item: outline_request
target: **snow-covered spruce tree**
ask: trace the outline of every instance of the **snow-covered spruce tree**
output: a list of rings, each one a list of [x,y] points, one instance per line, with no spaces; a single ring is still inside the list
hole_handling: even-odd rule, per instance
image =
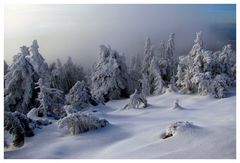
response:
[[[77,65],[74,64],[71,57],[68,57],[68,58],[67,62],[63,65],[64,75],[64,92],[67,93],[68,93],[70,89],[74,86],[74,84],[78,81],[86,80],[84,76],[83,68],[81,66]]]
[[[154,55],[154,49],[151,43],[151,41],[149,37],[146,40],[144,50],[144,59],[142,65],[142,77],[140,81],[141,81],[141,85],[143,92],[143,93],[145,96],[149,96],[151,93],[151,82],[150,84],[151,77],[150,79],[151,70],[150,68],[152,59]]]
[[[227,45],[223,46],[222,50],[217,52],[215,52],[216,58],[217,56],[218,65],[220,73],[224,73],[228,75],[232,80],[236,80],[236,54],[233,50],[230,43]]]
[[[144,51],[145,57],[143,62],[142,75],[142,86],[146,87],[142,89],[147,89],[149,85],[150,90],[148,91],[144,90],[143,92],[148,94],[144,94],[147,96],[151,94],[161,94],[165,92],[165,88],[168,87],[175,88],[175,77],[177,70],[177,61],[174,54],[175,46],[174,40],[175,34],[171,33],[168,41],[166,46],[163,40],[160,42],[160,46],[157,48],[153,48],[153,47],[149,38],[147,38],[145,45]]]
[[[206,95],[210,93],[216,98],[220,98],[224,97],[228,87],[232,84],[235,78],[234,74],[235,70],[235,65],[234,61],[234,53],[232,50],[230,45],[224,46],[223,50],[214,53],[208,50],[205,50],[203,41],[202,36],[202,32],[197,32],[195,41],[194,39],[194,44],[191,50],[187,56],[183,56],[179,57],[179,61],[178,68],[176,85],[181,88],[180,92],[185,93],[197,93],[201,95]]]
[[[148,37],[146,40],[144,50],[144,59],[142,65],[142,74],[144,74],[148,76],[149,76],[150,72],[149,68],[151,63],[151,61],[153,57],[154,56],[153,51],[154,50],[152,45],[151,42],[150,38]]]
[[[162,78],[160,69],[158,64],[157,61],[153,55],[152,61],[151,59],[150,70],[150,74],[151,84],[151,88],[150,92],[152,92],[152,94],[157,95],[157,94],[161,94],[165,93],[165,84]]]
[[[84,109],[91,105],[96,105],[97,103],[93,100],[89,90],[86,85],[84,81],[77,81],[74,86],[70,89],[69,94],[67,96],[67,101],[66,101],[68,105],[72,105],[72,106],[74,109],[79,111]]]
[[[92,130],[98,129],[104,127],[110,123],[108,121],[104,119],[100,119],[92,115],[88,115],[78,112],[79,113],[74,113],[70,114],[67,116],[59,120],[58,119],[57,125],[58,123],[58,128],[64,128],[66,127],[68,131],[71,135],[74,135]]]
[[[41,77],[43,81],[46,86],[50,86],[50,73],[48,68],[48,64],[45,61],[45,60],[39,52],[39,50],[38,52],[39,46],[37,40],[34,40],[30,48],[30,51],[31,55],[27,57],[27,58],[32,65],[36,73],[37,73],[40,79]]]
[[[146,74],[142,74],[142,79],[140,79],[141,83],[141,89],[143,93],[145,96],[149,96],[150,95],[150,91],[151,87],[150,89],[149,75],[148,77]]]
[[[22,147],[20,146],[24,145],[24,138],[25,136],[28,137],[34,136],[33,130],[35,125],[34,126],[34,122],[30,119],[26,117],[27,116],[17,111],[14,112],[4,112],[4,130],[10,133],[13,137],[13,146],[18,147]],[[3,136],[7,136],[9,135],[5,135]]]
[[[33,91],[35,86],[34,83],[35,83],[37,79],[37,75],[34,71],[33,67],[26,58],[29,54],[29,52],[28,47],[25,46],[21,47],[21,51],[22,52],[14,56],[13,63],[9,66],[7,74],[4,76],[5,80],[4,97],[4,107],[6,111],[16,111],[16,110],[25,114],[31,109],[34,104],[35,106],[35,99],[37,95],[37,93]]]
[[[178,80],[177,81],[177,85],[180,86],[181,90],[179,91],[182,93],[192,93],[196,92],[198,87],[197,86],[195,81],[195,85],[192,80],[193,76],[203,72],[203,65],[202,61],[203,57],[202,55],[203,49],[202,32],[197,32],[196,35],[196,39],[194,40],[194,44],[191,50],[187,56],[185,56],[179,57],[179,62],[177,76]]]
[[[40,89],[40,91],[38,95],[38,99],[36,99],[40,102],[40,106],[37,108],[37,112],[36,113],[38,117],[46,117],[48,116],[53,117],[56,119],[66,116],[66,114],[63,108],[64,102],[64,97],[65,99],[63,92],[59,90],[54,88],[50,88],[44,85],[44,84],[41,77],[37,83],[38,86],[35,88]]]
[[[114,50],[112,50],[110,46],[101,45],[100,48],[100,58],[97,64],[93,67],[91,81],[91,92],[93,96],[93,98],[99,102],[105,102],[113,99],[117,99],[121,97],[128,97],[129,94],[128,89],[128,84],[129,76],[127,72],[127,66],[126,66],[124,57],[118,54],[118,52]]]
[[[231,80],[227,74],[221,73],[223,74],[217,75],[216,76],[211,83],[210,87],[212,95],[217,98],[221,98],[225,97],[226,92],[231,82]]]

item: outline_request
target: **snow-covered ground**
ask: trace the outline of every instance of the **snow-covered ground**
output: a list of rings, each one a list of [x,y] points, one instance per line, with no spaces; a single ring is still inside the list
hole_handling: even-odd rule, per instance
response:
[[[234,89],[227,98],[219,99],[215,99],[209,96],[189,95],[183,95],[175,93],[167,93],[163,95],[149,97],[148,100],[150,107],[143,109],[135,109],[121,110],[124,105],[128,103],[128,99],[124,100],[116,100],[108,102],[105,106],[99,106],[92,109],[98,112],[91,112],[101,118],[105,118],[111,124],[104,128],[88,132],[74,136],[67,135],[58,129],[55,122],[51,125],[35,130],[35,137],[27,138],[23,147],[16,149],[5,149],[4,157],[7,158],[171,158],[236,158],[236,97]],[[178,121],[186,121],[191,122],[197,127],[190,127],[178,132],[173,136],[163,140],[161,136],[165,131],[169,125]],[[179,103],[184,109],[173,109],[175,99],[179,99]]]

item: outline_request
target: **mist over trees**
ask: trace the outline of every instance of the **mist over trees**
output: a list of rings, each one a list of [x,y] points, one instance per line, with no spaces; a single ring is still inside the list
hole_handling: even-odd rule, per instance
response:
[[[69,129],[74,128],[73,135],[81,131],[81,122],[78,118],[85,117],[84,124],[91,125],[87,130],[92,128],[91,118],[76,113],[87,109],[92,106],[105,103],[111,100],[131,97],[131,104],[138,109],[140,101],[147,105],[145,97],[153,95],[161,95],[168,91],[173,91],[179,93],[188,94],[211,95],[217,98],[222,98],[227,96],[229,86],[235,85],[236,79],[236,54],[230,44],[224,46],[221,50],[214,52],[206,49],[203,33],[198,31],[194,40],[193,45],[188,54],[178,57],[175,51],[175,34],[171,33],[167,41],[162,40],[161,42],[154,45],[149,37],[146,40],[143,53],[133,56],[129,64],[127,64],[125,56],[114,50],[110,46],[104,45],[100,46],[99,58],[93,66],[91,71],[87,72],[79,65],[73,62],[70,56],[64,65],[60,59],[48,65],[44,58],[38,51],[39,47],[38,43],[35,39],[30,47],[22,46],[19,53],[14,56],[12,64],[8,65],[4,61],[4,108],[6,125],[4,124],[6,128],[16,122],[20,127],[13,132],[16,136],[15,142],[16,146],[21,146],[24,138],[25,131],[21,127],[22,123],[19,119],[20,115],[25,118],[24,123],[26,127],[32,122],[31,118],[25,117],[29,112],[34,110],[35,116],[43,119],[50,117],[57,119],[65,117],[65,120],[61,122],[60,126],[68,125]],[[94,127],[98,128],[100,121],[94,117]],[[75,119],[78,119],[77,124],[72,124]],[[20,137],[20,142],[16,142],[18,137]]]

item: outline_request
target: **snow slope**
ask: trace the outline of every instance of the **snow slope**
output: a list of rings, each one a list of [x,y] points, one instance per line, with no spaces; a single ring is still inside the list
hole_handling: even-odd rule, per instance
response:
[[[187,95],[183,95],[175,93],[167,93],[163,95],[149,97],[148,102],[151,106],[144,109],[138,109],[120,110],[124,105],[128,103],[128,99],[124,100],[116,100],[108,102],[105,106],[98,106],[91,109],[98,112],[91,112],[102,118],[108,119],[110,125],[101,129],[88,132],[75,136],[67,135],[58,129],[55,122],[51,125],[47,126],[42,129],[35,130],[36,136],[27,139],[24,146],[18,149],[5,149],[4,157],[7,158],[95,158],[189,158],[236,158],[236,97],[234,89],[230,94],[228,98],[219,99],[215,99],[209,96]],[[177,132],[174,136],[164,139],[160,138],[170,124],[179,121],[188,121],[199,127],[189,129],[182,132]],[[173,109],[175,99],[179,99],[179,103],[184,109]]]

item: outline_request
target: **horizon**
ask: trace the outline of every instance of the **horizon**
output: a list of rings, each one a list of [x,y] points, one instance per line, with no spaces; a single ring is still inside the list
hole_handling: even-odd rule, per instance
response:
[[[127,4],[115,5],[114,4],[108,5],[103,4],[99,5],[5,5],[5,27],[4,40],[5,44],[4,59],[8,64],[12,62],[12,57],[18,53],[21,45],[31,46],[33,40],[37,40],[39,44],[39,50],[48,63],[55,61],[59,58],[62,62],[66,61],[68,56],[72,57],[73,61],[81,65],[85,68],[89,68],[98,59],[99,47],[102,44],[108,44],[120,53],[124,53],[127,59],[138,53],[142,54],[146,37],[150,37],[154,45],[158,46],[161,40],[168,41],[168,35],[173,32],[176,34],[176,56],[183,55],[188,53],[193,44],[193,40],[196,32],[202,30],[207,49],[214,50],[221,50],[222,45],[231,42],[235,50],[236,36],[236,5],[231,5],[227,4],[221,5],[216,4],[179,5],[148,4],[140,5],[131,5]]]

